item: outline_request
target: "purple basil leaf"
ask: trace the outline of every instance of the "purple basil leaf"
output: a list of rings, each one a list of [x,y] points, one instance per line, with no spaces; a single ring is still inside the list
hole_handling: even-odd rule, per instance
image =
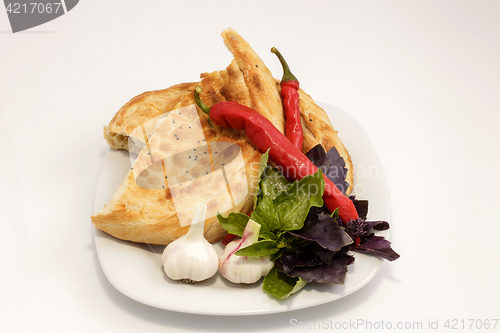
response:
[[[390,227],[389,223],[385,221],[365,221],[365,223],[373,229],[379,231],[388,230]]]
[[[322,214],[329,215],[331,214],[328,209],[324,206],[320,207],[317,207],[313,206],[309,211],[308,215],[306,218],[307,221],[312,215],[318,215]]]
[[[360,200],[352,199],[354,205],[360,219],[365,220],[366,220],[368,211],[368,200]]]
[[[358,252],[370,253],[374,254],[384,259],[391,261],[398,259],[401,256],[392,249],[389,241],[383,237],[379,236],[374,236],[369,238],[357,246],[351,249]]]
[[[332,260],[331,264],[329,265],[324,264],[317,266],[295,267],[291,272],[287,273],[288,276],[295,277],[300,277],[309,282],[329,283],[338,284],[344,284],[345,278],[347,271],[347,265],[350,260],[347,255],[343,256],[335,256]]]
[[[350,246],[346,246],[341,249],[335,253],[335,256],[346,256],[350,250],[352,246],[353,245],[348,245]]]
[[[349,183],[346,180],[347,173],[348,171],[345,167],[345,162],[343,158],[339,154],[336,148],[332,147],[326,154],[330,161],[330,167],[328,172],[326,175],[337,187],[344,195],[349,187]]]
[[[317,145],[311,149],[305,154],[314,165],[322,170],[323,174],[325,174],[329,171],[331,163],[322,145],[320,144]]]
[[[322,170],[323,174],[333,182],[337,187],[344,194],[349,187],[349,183],[345,181],[347,174],[347,170],[345,167],[345,163],[344,159],[340,156],[336,148],[332,147],[326,154],[322,145],[318,144],[310,150],[305,154],[311,161],[315,166]]]
[[[315,253],[325,264],[330,265],[334,256],[336,252],[325,249],[319,246],[314,250]]]
[[[280,260],[281,265],[280,270],[287,274],[295,268],[303,266],[314,266],[321,265],[323,262],[314,252],[306,250],[300,250],[295,252],[283,251]]]
[[[326,214],[322,214],[316,215],[312,214],[308,214],[303,226],[300,230],[287,231],[294,236],[315,242],[324,248],[334,251],[338,251],[343,247],[352,243],[353,241],[349,235],[344,230],[344,228],[340,227],[335,220]]]

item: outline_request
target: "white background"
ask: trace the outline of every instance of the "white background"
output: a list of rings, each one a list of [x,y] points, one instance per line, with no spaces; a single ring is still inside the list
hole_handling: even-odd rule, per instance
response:
[[[136,332],[208,332],[303,331],[290,324],[327,321],[346,322],[362,319],[374,322],[422,322],[425,332],[430,321],[438,321],[441,332],[447,319],[465,320],[466,331],[494,331],[469,329],[470,319],[500,319],[499,189],[500,139],[500,1],[284,1],[97,1],[85,0],[61,18],[13,35],[4,8],[0,8],[0,247],[0,323],[9,332]],[[174,313],[145,306],[121,294],[106,280],[97,258],[90,219],[96,182],[108,146],[102,138],[102,127],[127,100],[140,93],[198,79],[200,73],[226,68],[232,58],[219,35],[227,26],[235,29],[251,44],[277,78],[282,70],[269,48],[276,45],[285,56],[302,86],[314,99],[330,103],[350,113],[364,127],[379,154],[387,176],[392,206],[392,243],[402,258],[385,265],[367,287],[341,300],[305,310],[253,317],[212,317]]]

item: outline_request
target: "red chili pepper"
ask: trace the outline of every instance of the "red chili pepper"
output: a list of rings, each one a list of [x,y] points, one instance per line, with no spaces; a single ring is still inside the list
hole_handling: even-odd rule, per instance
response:
[[[303,147],[303,133],[301,121],[301,116],[299,104],[299,95],[298,91],[299,87],[299,82],[295,76],[291,72],[287,63],[279,51],[274,46],[270,51],[276,54],[283,68],[283,76],[281,82],[281,96],[283,100],[283,105],[285,120],[285,134],[287,139],[301,151]]]
[[[228,244],[233,240],[239,236],[232,234],[230,234],[228,233],[222,240],[222,245],[226,246]]]
[[[289,181],[294,181],[299,180],[308,175],[312,175],[318,171],[317,167],[294,145],[266,118],[254,110],[238,103],[233,101],[223,102],[216,103],[210,108],[203,103],[199,96],[202,90],[201,87],[196,87],[194,94],[196,103],[202,111],[209,115],[211,119],[217,126],[241,130],[245,130],[248,137],[252,142],[261,152],[266,152],[269,148],[269,154],[272,161],[282,167],[284,175]],[[358,218],[358,214],[352,201],[348,198],[323,174],[325,182],[325,189],[323,197],[324,202],[329,211],[332,212],[339,207],[339,217],[346,223]]]

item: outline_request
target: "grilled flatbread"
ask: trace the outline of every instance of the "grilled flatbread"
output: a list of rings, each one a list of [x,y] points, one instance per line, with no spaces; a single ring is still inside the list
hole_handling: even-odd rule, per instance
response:
[[[148,132],[142,133],[141,126],[149,120],[159,116],[174,109],[174,108],[186,95],[191,94],[199,83],[195,82],[192,83],[184,83],[178,84],[166,89],[154,91],[145,92],[133,98],[128,102],[117,112],[108,125],[104,127],[104,137],[111,148],[127,150],[138,154],[141,149],[134,146],[129,147],[129,136],[139,141],[131,141],[132,144],[136,144],[141,147],[145,144],[144,135],[149,136],[152,129],[146,128]]]
[[[250,46],[237,32],[229,28],[223,31],[222,35],[225,45],[233,55],[239,68],[242,73],[252,101],[252,107],[271,121],[275,127],[284,133],[284,119],[282,109],[282,103],[276,82],[269,70],[261,59]]]
[[[235,211],[247,212],[251,209],[258,179],[258,169],[261,153],[257,151],[243,132],[220,128],[208,122],[208,117],[194,106],[194,97],[190,94],[177,104],[173,111],[162,117],[152,120],[155,124],[147,143],[141,150],[131,169],[116,191],[114,196],[104,209],[92,217],[92,221],[96,227],[120,239],[153,244],[168,244],[187,232],[194,202],[204,202],[208,208],[205,226],[205,236],[210,243],[220,240],[226,233],[216,219],[217,211],[226,214]],[[204,91],[202,95],[203,100],[211,104],[226,100],[218,91],[221,87],[222,81],[218,73],[205,74],[200,84]]]
[[[231,100],[255,109],[266,117],[283,133],[284,119],[281,101],[279,80],[274,79],[269,70],[246,41],[232,29],[227,29],[222,34],[225,43],[235,58],[225,70],[202,74],[200,82],[179,84],[163,90],[147,92],[135,97],[122,107],[104,129],[104,136],[112,148],[128,150],[138,156],[132,167],[108,204],[98,213],[92,217],[93,224],[98,228],[120,239],[153,244],[168,244],[187,232],[194,202],[202,200],[208,206],[207,219],[205,223],[205,236],[210,243],[220,240],[225,234],[215,215],[217,211],[226,214],[234,211],[248,213],[252,207],[254,194],[258,187],[258,167],[261,154],[247,137],[244,131],[218,127],[211,122],[206,114],[194,106],[193,90],[198,84],[203,88],[202,99],[209,106],[221,101]],[[335,146],[345,161],[348,169],[349,194],[352,188],[352,163],[349,155],[333,127],[326,113],[301,88],[300,92],[300,104],[304,134],[304,153],[319,143],[327,150]]]

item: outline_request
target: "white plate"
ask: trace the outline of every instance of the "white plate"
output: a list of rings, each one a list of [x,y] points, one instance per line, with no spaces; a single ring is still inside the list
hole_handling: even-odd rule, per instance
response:
[[[252,285],[236,285],[226,281],[219,273],[209,280],[193,285],[170,280],[165,274],[162,267],[161,256],[164,246],[153,246],[122,241],[96,229],[95,239],[98,256],[103,270],[110,283],[127,296],[139,302],[158,308],[186,313],[213,315],[250,315],[274,313],[295,310],[322,304],[340,299],[362,288],[378,273],[383,261],[371,255],[355,253],[355,264],[350,265],[344,285],[335,285],[311,283],[298,293],[285,300],[279,300],[270,296],[262,290],[262,281]],[[368,199],[370,203],[368,220],[390,220],[390,204],[387,183],[379,158],[369,138],[358,122],[347,113],[336,107],[323,103],[318,103],[325,109],[349,152],[354,164],[354,192],[358,199]],[[94,213],[98,212],[111,198],[130,166],[130,160],[127,152],[110,149],[106,155],[97,186],[94,204]],[[219,242],[216,246],[218,253],[222,253],[222,246]],[[386,231],[380,235],[389,236]],[[236,298],[238,306],[234,306]]]

